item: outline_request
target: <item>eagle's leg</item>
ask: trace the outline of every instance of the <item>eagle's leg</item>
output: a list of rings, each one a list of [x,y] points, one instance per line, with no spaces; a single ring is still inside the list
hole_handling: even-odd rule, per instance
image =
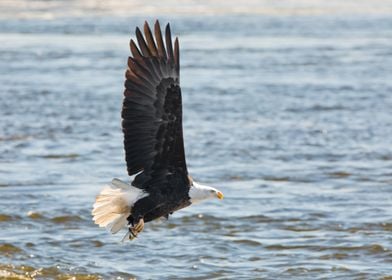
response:
[[[138,221],[135,225],[134,222],[134,221],[131,222],[132,226],[129,227],[129,233],[130,231],[129,239],[131,239],[131,240],[137,237],[140,232],[144,229],[144,221],[143,217],[139,217]]]
[[[133,227],[133,230],[137,232],[137,233],[141,233],[139,232],[143,231],[144,227],[144,220],[142,217],[140,220],[139,218],[139,222]]]
[[[127,219],[129,223],[129,239],[133,239],[138,236],[138,235],[144,228],[144,223],[151,221],[154,215],[151,215],[157,207],[157,201],[150,196],[144,198],[137,201],[133,207],[131,215]]]

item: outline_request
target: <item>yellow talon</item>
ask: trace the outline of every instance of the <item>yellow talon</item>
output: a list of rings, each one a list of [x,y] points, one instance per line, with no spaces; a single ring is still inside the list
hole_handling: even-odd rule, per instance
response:
[[[140,219],[138,223],[132,228],[132,232],[133,232],[136,237],[137,235],[137,234],[141,232],[144,228],[144,220],[142,219]]]

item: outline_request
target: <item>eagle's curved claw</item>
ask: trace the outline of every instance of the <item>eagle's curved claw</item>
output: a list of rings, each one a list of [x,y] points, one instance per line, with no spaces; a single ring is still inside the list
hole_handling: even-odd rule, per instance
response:
[[[141,218],[138,223],[134,226],[134,230],[138,232],[136,233],[140,233],[144,228],[144,220],[145,219]]]
[[[129,228],[130,233],[129,238],[131,240],[135,238],[137,238],[138,234],[144,229],[144,221],[142,217],[137,224],[132,227]]]

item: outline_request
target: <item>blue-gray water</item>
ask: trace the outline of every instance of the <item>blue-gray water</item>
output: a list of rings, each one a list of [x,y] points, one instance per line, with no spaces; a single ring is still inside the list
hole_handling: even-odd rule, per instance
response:
[[[362,1],[350,14],[350,6],[323,6],[321,1],[310,8],[296,7],[277,7],[271,2],[242,1],[238,9],[220,9],[216,1],[204,10],[192,2],[182,4],[170,1],[169,7],[132,8],[132,3],[121,9],[121,1],[106,11],[95,1],[87,8],[73,1],[31,1],[3,1],[0,25],[0,278],[25,279],[67,279],[74,276],[79,279],[302,279],[392,279],[392,15],[390,2],[383,8],[371,1]],[[120,236],[111,236],[91,222],[90,210],[95,196],[105,183],[116,177],[128,180],[125,167],[120,119],[124,74],[129,42],[136,26],[158,17],[164,22],[171,21],[173,34],[180,36],[185,145],[190,173],[198,180],[217,187],[225,193],[224,201],[212,201],[177,212],[169,220],[150,223],[136,241],[120,244]]]

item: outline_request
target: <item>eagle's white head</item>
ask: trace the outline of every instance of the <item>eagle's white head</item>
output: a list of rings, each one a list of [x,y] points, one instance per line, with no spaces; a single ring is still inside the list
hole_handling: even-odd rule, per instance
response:
[[[194,181],[190,188],[189,192],[190,202],[193,204],[198,203],[204,200],[214,198],[223,199],[223,193],[216,189],[215,188],[200,184]]]

